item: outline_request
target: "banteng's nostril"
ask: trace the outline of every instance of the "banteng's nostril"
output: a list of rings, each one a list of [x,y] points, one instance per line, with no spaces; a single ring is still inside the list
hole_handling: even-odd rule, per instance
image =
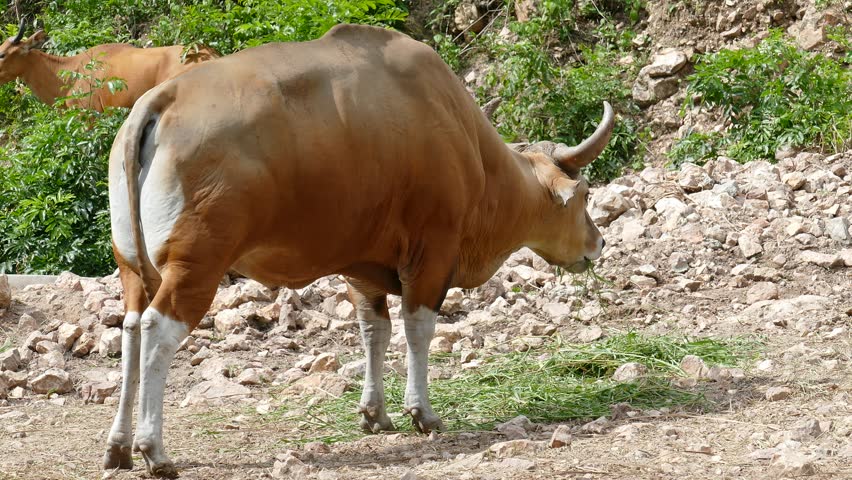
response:
[[[606,242],[604,238],[602,236],[601,239],[601,249],[602,249],[606,246]]]

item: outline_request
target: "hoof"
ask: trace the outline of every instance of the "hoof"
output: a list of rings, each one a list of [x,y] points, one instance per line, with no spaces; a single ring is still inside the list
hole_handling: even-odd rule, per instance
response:
[[[103,470],[113,470],[118,469],[129,470],[133,468],[133,462],[130,446],[113,445],[109,445],[105,453],[103,463]]]
[[[428,434],[434,431],[438,432],[446,430],[441,418],[430,411],[426,411],[418,407],[411,407],[403,410],[403,415],[412,415],[412,424],[417,431],[421,433]]]
[[[148,471],[150,475],[160,478],[167,478],[172,479],[180,477],[178,471],[172,462],[166,462],[158,465],[149,466]]]
[[[177,469],[174,465],[172,461],[149,443],[145,442],[138,442],[138,448],[141,452],[146,464],[148,474],[160,478],[177,478],[179,474]]]
[[[385,412],[373,407],[369,407],[361,405],[358,410],[361,415],[360,425],[363,431],[367,433],[379,433],[383,431],[395,431],[396,429],[392,422]]]

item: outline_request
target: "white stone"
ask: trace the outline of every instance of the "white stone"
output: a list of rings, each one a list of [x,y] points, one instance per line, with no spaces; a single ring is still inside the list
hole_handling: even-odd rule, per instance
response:
[[[741,253],[746,259],[762,253],[763,251],[763,247],[758,238],[750,234],[743,234],[739,236],[738,243]]]
[[[234,383],[223,378],[213,380],[204,381],[192,387],[185,398],[181,403],[181,407],[203,404],[218,405],[235,402],[250,395],[252,391],[244,386]]]
[[[98,345],[98,350],[101,356],[114,356],[121,353],[121,347],[122,343],[121,340],[122,330],[119,328],[106,328],[100,338]]]
[[[245,319],[238,309],[226,309],[218,312],[214,318],[214,325],[218,333],[227,334],[244,329],[248,325]]]
[[[30,389],[35,393],[40,394],[57,393],[62,394],[70,392],[74,388],[69,375],[66,371],[59,369],[51,368],[32,379],[29,383]]]
[[[612,376],[612,380],[619,382],[631,382],[644,376],[648,370],[646,366],[642,364],[634,362],[629,362],[618,367]]]
[[[326,352],[318,355],[312,363],[309,369],[308,368],[309,373],[326,372],[335,372],[340,368],[340,364],[337,355],[338,354]]]
[[[62,323],[57,330],[57,343],[63,348],[63,352],[69,350],[77,339],[82,335],[83,331],[77,324]]]
[[[0,309],[7,309],[11,306],[12,296],[11,289],[9,284],[7,274],[0,274]]]
[[[652,56],[650,65],[646,66],[646,72],[651,78],[666,77],[674,75],[683,68],[687,61],[687,56],[683,51],[674,49],[668,49]]]
[[[590,216],[595,223],[599,225],[606,226],[630,208],[631,204],[619,193],[609,187],[599,188],[593,193],[589,203],[588,211]]]
[[[843,262],[838,254],[827,254],[809,250],[801,251],[799,258],[800,262],[813,264],[825,268],[832,268],[840,266]]]

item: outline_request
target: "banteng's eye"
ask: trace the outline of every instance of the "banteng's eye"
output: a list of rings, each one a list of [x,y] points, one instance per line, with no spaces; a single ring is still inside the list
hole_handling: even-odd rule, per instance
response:
[[[0,59],[3,59],[5,57],[5,53],[0,53]]]

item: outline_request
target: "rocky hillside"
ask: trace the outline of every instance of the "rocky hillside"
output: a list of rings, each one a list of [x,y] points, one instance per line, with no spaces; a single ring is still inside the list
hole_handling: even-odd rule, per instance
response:
[[[705,107],[700,103],[701,95],[693,96],[693,102],[686,102],[690,76],[701,56],[725,50],[753,49],[770,36],[772,31],[781,31],[798,47],[808,52],[819,53],[849,66],[848,58],[852,10],[851,2],[802,0],[731,0],[724,2],[697,2],[686,0],[652,0],[646,2],[577,2],[580,13],[595,8],[602,18],[576,13],[564,17],[578,23],[569,41],[548,39],[544,43],[563,68],[581,68],[586,63],[595,63],[578,51],[583,41],[599,42],[618,55],[616,71],[630,88],[629,96],[622,101],[613,91],[606,94],[611,101],[619,103],[622,119],[635,119],[639,124],[637,132],[647,128],[648,139],[635,140],[647,147],[639,159],[646,165],[661,166],[672,162],[669,153],[672,145],[692,132],[725,134],[731,127],[731,119],[723,114],[724,108]],[[504,11],[493,2],[464,0],[455,8],[451,30],[455,39],[468,38],[462,50],[470,56],[469,65],[462,68],[460,74],[473,93],[481,97],[485,94],[496,95],[488,75],[511,75],[520,73],[500,71],[504,60],[492,52],[483,54],[482,45],[490,41],[491,32],[498,32],[494,41],[512,43],[520,39],[509,27],[512,21],[529,22],[543,14],[542,2],[532,0],[516,2],[513,10]],[[507,121],[508,112],[498,112],[494,119],[498,127]],[[820,151],[820,145],[801,145],[796,149]],[[470,40],[469,34],[476,31],[483,40]],[[506,130],[518,134],[515,124]],[[534,132],[527,131],[520,134],[536,136]],[[622,43],[627,39],[632,39],[627,47]],[[484,104],[488,97],[479,99]],[[748,159],[736,158],[741,163]]]

